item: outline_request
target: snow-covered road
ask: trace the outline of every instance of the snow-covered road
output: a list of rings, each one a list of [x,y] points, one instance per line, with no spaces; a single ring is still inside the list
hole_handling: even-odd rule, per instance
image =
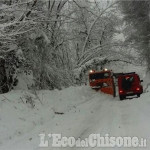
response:
[[[43,133],[47,134],[52,133],[60,133],[64,136],[72,136],[76,138],[86,139],[91,133],[100,134],[104,137],[107,133],[111,136],[134,136],[147,139],[147,148],[142,149],[150,149],[150,145],[149,141],[150,137],[150,97],[149,99],[150,93],[149,92],[142,95],[141,94],[141,98],[136,98],[128,100],[120,101],[118,97],[114,98],[108,95],[98,92],[93,91],[88,87],[72,87],[61,91],[55,91],[51,92],[47,91],[42,91],[41,93],[43,101],[43,106],[36,100],[34,111],[30,108],[26,106],[22,103],[15,102],[16,100],[10,102],[6,102],[1,105],[0,116],[1,117],[0,124],[3,126],[0,126],[0,131],[2,131],[8,135],[0,138],[0,150],[51,150],[57,148],[52,148],[50,143],[48,148],[39,148],[40,140],[39,133]],[[19,111],[20,113],[17,117],[11,112],[15,109],[10,109],[7,114],[4,110],[5,107],[12,107],[16,106],[15,110]],[[17,127],[11,128],[11,123],[7,125],[7,119],[4,118],[12,116],[16,126]],[[5,95],[8,99],[11,99],[17,95],[15,99],[23,95],[22,93],[14,94],[13,92]],[[66,147],[68,148],[62,148],[68,150],[73,149],[77,149],[76,147],[72,148]],[[65,114],[56,114],[53,112],[62,112]],[[87,149],[100,149],[100,148],[93,148],[89,147]],[[10,134],[8,128],[12,130]],[[117,149],[116,147],[114,148],[108,148],[111,149]],[[126,148],[117,148],[120,149],[128,149]],[[107,148],[101,148],[102,150],[105,149]],[[135,149],[133,148],[127,148],[130,149]]]

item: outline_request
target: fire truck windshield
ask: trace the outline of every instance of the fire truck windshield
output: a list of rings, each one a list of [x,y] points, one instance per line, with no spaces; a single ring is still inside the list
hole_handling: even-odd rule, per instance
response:
[[[95,80],[100,79],[109,78],[109,73],[107,72],[103,73],[94,73],[89,75],[89,77],[92,81],[94,79]]]

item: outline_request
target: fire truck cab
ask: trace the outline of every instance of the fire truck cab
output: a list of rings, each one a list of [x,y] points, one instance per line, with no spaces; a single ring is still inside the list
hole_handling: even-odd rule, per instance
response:
[[[89,73],[89,83],[91,87],[92,88],[97,90],[101,90],[103,92],[107,94],[110,94],[114,96],[114,98],[116,94],[115,89],[115,87],[113,77],[112,71],[110,70],[105,69],[101,71],[97,71],[97,72],[93,70],[92,69]]]

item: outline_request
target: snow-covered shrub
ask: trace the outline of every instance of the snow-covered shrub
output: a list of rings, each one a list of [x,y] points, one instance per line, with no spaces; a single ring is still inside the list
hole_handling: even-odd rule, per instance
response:
[[[30,35],[25,35],[27,36],[20,37],[19,42],[19,46],[22,48],[24,55],[26,64],[24,69],[27,70],[31,70],[33,74],[33,77],[34,83],[32,87],[38,89],[56,89],[54,88],[60,89],[63,87],[68,87],[68,86],[73,84],[73,75],[72,70],[69,70],[68,66],[71,64],[67,64],[63,65],[61,60],[62,60],[64,56],[56,53],[56,52],[53,51],[54,48],[53,47],[49,42],[46,36],[46,35],[39,31],[39,33],[35,34],[31,33]],[[66,61],[65,59],[64,62]]]
[[[31,105],[32,108],[36,107],[35,106],[34,97],[28,94],[25,94],[24,97],[26,103]]]
[[[16,49],[14,50],[13,50],[5,54],[5,65],[7,78],[7,82],[9,89],[10,90],[14,88],[14,86],[17,86],[18,82],[18,74],[21,69],[23,65],[24,58],[23,57],[22,51],[19,48],[18,50]]]

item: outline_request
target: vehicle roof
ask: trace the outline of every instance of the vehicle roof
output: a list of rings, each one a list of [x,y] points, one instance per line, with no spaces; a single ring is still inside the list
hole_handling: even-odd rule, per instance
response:
[[[92,74],[105,73],[110,73],[112,71],[99,71],[97,72],[91,72],[88,74]]]
[[[129,74],[119,75],[118,78],[131,76],[139,76],[139,75],[135,73],[133,74]]]

